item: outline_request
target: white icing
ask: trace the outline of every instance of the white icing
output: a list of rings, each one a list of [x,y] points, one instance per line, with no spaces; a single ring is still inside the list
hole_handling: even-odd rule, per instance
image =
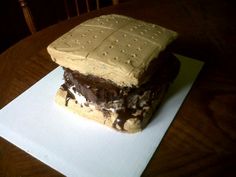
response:
[[[73,86],[69,88],[69,91],[73,94],[75,98],[78,103],[79,104],[83,106],[86,104],[84,103],[88,103],[87,102],[86,98],[79,93],[74,91],[74,89],[72,89],[76,87]]]

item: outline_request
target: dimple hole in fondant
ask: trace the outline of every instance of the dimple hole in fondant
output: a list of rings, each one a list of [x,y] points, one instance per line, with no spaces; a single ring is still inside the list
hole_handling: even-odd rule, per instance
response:
[[[130,56],[133,58],[137,57],[137,53],[136,55],[135,53]]]
[[[101,54],[104,56],[108,55],[108,51],[107,53],[106,51]]]

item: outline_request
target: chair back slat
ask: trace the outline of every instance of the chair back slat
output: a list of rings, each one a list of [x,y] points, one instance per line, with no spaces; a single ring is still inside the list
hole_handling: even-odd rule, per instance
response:
[[[68,19],[70,19],[70,14],[68,5],[67,0],[64,0],[64,6],[67,18]]]
[[[96,5],[98,11],[100,8],[99,0],[96,0]]]
[[[78,17],[80,14],[79,9],[78,0],[74,0],[75,4],[76,12]]]
[[[90,12],[90,6],[88,0],[86,0],[86,4],[87,12]]]

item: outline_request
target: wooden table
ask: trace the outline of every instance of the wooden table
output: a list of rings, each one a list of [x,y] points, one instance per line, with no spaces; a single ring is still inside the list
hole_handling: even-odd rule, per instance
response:
[[[105,8],[98,12],[94,12],[71,19],[52,26],[24,39],[0,55],[0,109],[56,67],[46,51],[46,46],[55,39],[76,25],[89,18],[103,14],[116,13],[127,15],[162,25],[179,32],[179,37],[172,47],[174,52],[201,60],[205,61],[205,65],[197,80],[173,122],[143,174],[142,177],[165,176],[236,176],[236,110],[236,84],[235,80],[236,76],[236,61],[234,53],[236,37],[235,33],[236,29],[233,3],[222,0],[195,0],[191,1],[187,0],[156,0],[148,1],[138,0],[124,3],[114,7]],[[27,154],[2,138],[0,140],[0,177],[27,177],[25,176],[56,177],[63,176],[41,162]]]

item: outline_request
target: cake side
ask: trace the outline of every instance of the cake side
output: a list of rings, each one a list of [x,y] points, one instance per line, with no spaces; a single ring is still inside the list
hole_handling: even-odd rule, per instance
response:
[[[60,105],[67,108],[75,113],[106,125],[120,131],[129,132],[136,132],[142,130],[148,123],[151,119],[160,102],[161,102],[170,84],[175,78],[179,70],[180,64],[177,58],[172,55],[163,53],[161,54],[157,63],[155,63],[156,69],[155,73],[153,73],[151,78],[145,83],[138,87],[120,87],[113,82],[91,75],[85,75],[79,72],[64,68],[64,79],[65,81],[57,93],[56,98],[56,102]]]

